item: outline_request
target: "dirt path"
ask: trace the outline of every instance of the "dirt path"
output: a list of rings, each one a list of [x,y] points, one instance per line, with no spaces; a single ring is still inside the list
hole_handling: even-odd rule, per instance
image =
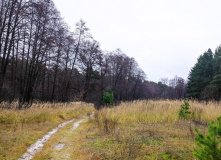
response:
[[[33,144],[28,148],[26,153],[24,153],[22,157],[17,160],[31,160],[35,155],[37,153],[41,151],[44,145],[51,137],[53,135],[61,128],[72,122],[77,119],[73,119],[68,121],[67,121],[60,124],[55,128],[51,131],[46,134],[43,138],[37,140],[35,144]],[[80,124],[81,123],[86,119],[82,117],[83,118],[80,118],[76,123],[75,121],[71,130],[73,131],[73,130],[77,129],[77,128]],[[57,147],[57,149],[59,149],[63,147],[63,145],[62,144],[58,144]]]

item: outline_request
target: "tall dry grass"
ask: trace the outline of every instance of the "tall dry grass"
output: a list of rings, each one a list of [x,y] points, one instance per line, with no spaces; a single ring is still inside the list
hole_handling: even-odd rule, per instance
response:
[[[0,104],[0,159],[17,159],[26,151],[27,147],[34,143],[38,139],[40,138],[54,127],[63,122],[83,115],[94,110],[93,104],[89,104],[81,102],[63,103],[41,103],[37,102],[32,105],[31,108],[22,110],[17,110],[18,102],[9,103],[5,102]]]
[[[172,100],[139,100],[141,101],[124,102],[113,108],[105,108],[95,112],[95,116],[91,119],[90,124],[94,126],[95,132],[89,131],[91,132],[86,133],[92,137],[98,137],[95,139],[89,139],[91,150],[93,150],[93,155],[91,159],[103,158],[116,159],[194,159],[193,153],[193,149],[197,147],[194,138],[196,135],[194,128],[197,126],[204,135],[207,131],[207,123],[213,120],[216,120],[221,114],[221,102],[216,102],[202,103],[195,101],[189,101],[191,114],[190,119],[187,120],[179,118],[179,111],[183,102],[178,100],[170,101]]]
[[[40,123],[48,121],[54,122],[62,120],[68,120],[82,113],[83,113],[89,109],[93,108],[93,104],[89,104],[81,102],[63,103],[36,103],[32,104],[31,108],[27,109],[19,110],[15,109],[18,104],[18,102],[8,103],[3,101],[0,105],[0,118],[1,116],[0,122],[3,124],[15,124],[13,123],[21,124]],[[7,109],[5,108],[10,108],[8,106],[12,109]]]
[[[169,100],[156,100],[158,101],[150,100],[145,100],[143,101],[139,100],[141,101],[125,102],[122,103],[116,107],[112,108],[105,108],[98,112],[98,113],[106,116],[111,118],[118,119],[119,124],[120,123],[126,123],[124,122],[133,123],[141,122],[148,123],[171,123],[175,122],[180,121],[178,113],[180,109],[180,107],[183,102],[184,101],[176,100],[173,101]],[[216,120],[217,117],[221,115],[221,104],[220,102],[216,102],[202,103],[195,101],[189,101],[190,106],[192,113],[193,111],[192,119],[204,122],[208,122],[212,120]]]

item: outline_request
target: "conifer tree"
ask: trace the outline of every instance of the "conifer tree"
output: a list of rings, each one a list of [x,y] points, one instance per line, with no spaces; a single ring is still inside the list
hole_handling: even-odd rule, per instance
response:
[[[103,95],[103,104],[106,106],[113,106],[114,104],[114,98],[113,91],[112,93],[110,87],[107,87],[107,92],[104,92]]]
[[[214,76],[220,74],[221,74],[221,45],[218,47],[217,47],[216,51],[215,49],[213,64],[214,72]]]
[[[179,117],[184,119],[188,119],[190,114],[191,114],[191,111],[189,111],[190,107],[189,103],[187,102],[189,101],[183,101],[185,102],[181,105],[181,109],[179,111]]]
[[[214,76],[212,81],[211,84],[213,88],[213,94],[215,95],[213,95],[216,100],[220,100],[221,96],[221,46],[219,46],[216,50],[214,56],[213,64],[214,72]]]
[[[194,150],[194,154],[198,159],[203,160],[221,160],[221,148],[220,146],[221,142],[220,137],[221,139],[221,117],[219,117],[218,120],[218,124],[216,124],[213,120],[212,122],[208,124],[208,133],[205,137],[202,133],[201,134],[197,128],[196,127],[197,136],[195,139],[199,148],[198,150],[196,149]]]
[[[215,75],[212,82],[211,83],[211,84],[213,88],[213,95],[215,99],[216,100],[220,100],[221,98],[221,74],[217,74],[219,75]]]
[[[197,62],[194,67],[190,71],[188,79],[189,79],[187,90],[188,93],[190,98],[195,98],[200,99],[202,91],[204,90],[207,85],[209,85],[212,80],[213,76],[213,54],[210,48],[209,50],[199,57]]]

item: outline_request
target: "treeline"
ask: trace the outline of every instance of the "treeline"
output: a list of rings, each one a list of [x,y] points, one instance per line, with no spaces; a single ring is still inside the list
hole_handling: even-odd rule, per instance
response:
[[[211,100],[215,100],[220,101],[221,97],[221,46],[218,46],[214,54],[210,49],[198,58],[198,60],[194,67],[191,70],[188,79],[188,83],[187,90],[189,98],[193,98],[195,99],[208,101]]]
[[[102,51],[98,41],[94,40],[85,22],[81,20],[76,24],[75,31],[71,32],[66,24],[62,19],[59,12],[55,7],[51,0],[0,0],[0,101],[11,101],[18,99],[21,104],[31,104],[33,100],[48,101],[60,101],[65,102],[74,100],[79,101],[94,102],[98,104],[102,104],[103,93],[109,85],[114,95],[115,101],[122,101],[139,99],[158,98],[185,98],[185,83],[183,79],[177,77],[169,84],[162,82],[157,83],[145,81],[146,76],[142,69],[140,69],[135,59],[127,56],[120,49],[110,52]]]
[[[147,88],[149,95],[146,96],[148,100],[149,99],[184,99],[187,97],[186,90],[187,84],[185,80],[181,77],[175,76],[174,78],[170,79],[166,78],[162,78],[160,82],[156,83],[152,82],[147,82],[147,84],[146,84],[148,88]]]

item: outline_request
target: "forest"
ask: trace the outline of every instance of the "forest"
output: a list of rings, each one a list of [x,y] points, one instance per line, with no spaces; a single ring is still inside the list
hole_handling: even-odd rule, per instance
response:
[[[94,40],[91,33],[85,22],[81,20],[76,24],[75,31],[71,32],[68,26],[61,17],[59,12],[55,7],[52,1],[48,0],[33,0],[29,1],[21,0],[11,0],[13,1],[1,0],[0,9],[1,16],[0,23],[1,27],[0,34],[0,85],[1,101],[12,101],[17,98],[21,104],[27,103],[31,103],[35,100],[46,101],[59,101],[63,102],[77,100],[89,102],[93,102],[99,105],[102,101],[103,92],[109,85],[113,92],[115,101],[122,101],[139,99],[160,98],[169,98],[176,99],[185,97],[185,84],[184,79],[177,77],[169,81],[165,79],[162,82],[156,83],[146,80],[146,75],[138,65],[135,59],[127,56],[124,52],[119,49],[112,51],[102,51],[98,41]]]
[[[59,102],[80,101],[91,102],[99,106],[102,104],[103,94],[109,86],[113,93],[115,102],[136,100],[141,99],[179,99],[192,98],[202,100],[219,100],[221,87],[220,62],[221,47],[218,47],[214,55],[210,49],[199,57],[197,64],[191,70],[187,80],[177,76],[171,79],[166,78],[162,78],[158,83],[147,80],[148,75],[139,66],[136,60],[132,57],[127,56],[124,52],[119,49],[112,51],[105,51],[101,49],[98,41],[94,39],[85,21],[81,20],[77,22],[73,32],[71,32],[68,26],[61,17],[52,0],[0,0],[0,46],[0,101],[10,101],[19,100],[20,107],[24,104],[32,104],[34,100],[45,102]]]

